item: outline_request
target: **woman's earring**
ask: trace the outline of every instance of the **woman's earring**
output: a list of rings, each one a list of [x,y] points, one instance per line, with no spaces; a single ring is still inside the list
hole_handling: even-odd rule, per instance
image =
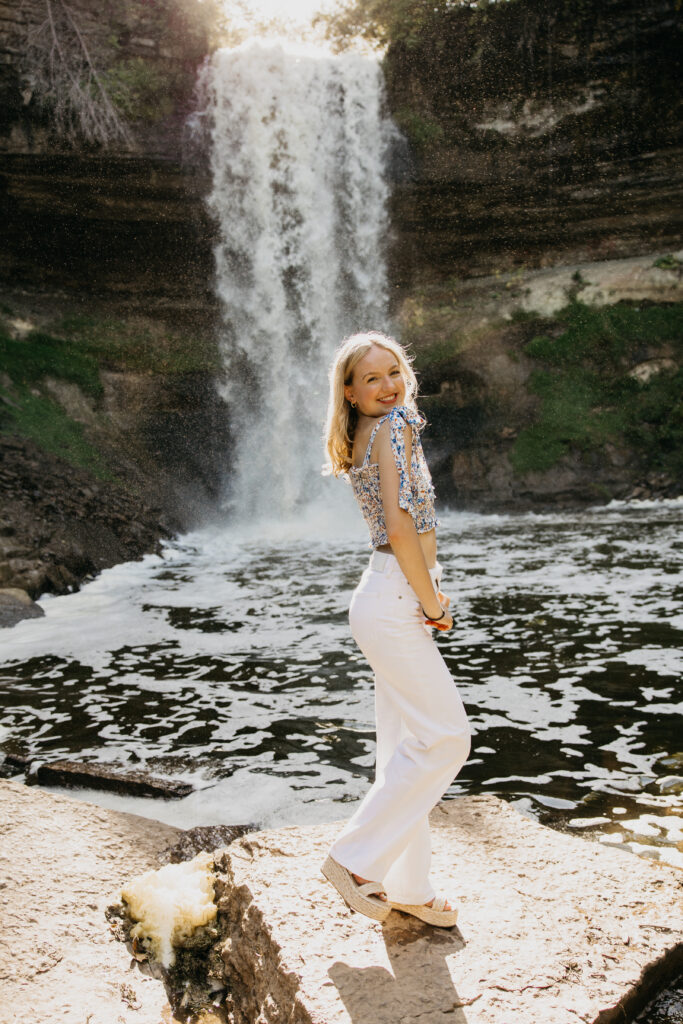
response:
[[[349,399],[350,404],[353,409],[355,409],[357,404]]]

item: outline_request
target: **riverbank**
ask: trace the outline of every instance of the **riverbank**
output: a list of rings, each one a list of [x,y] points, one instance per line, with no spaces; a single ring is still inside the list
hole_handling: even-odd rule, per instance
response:
[[[161,539],[172,535],[173,524],[159,507],[151,507],[121,482],[99,479],[85,469],[76,467],[27,438],[0,436],[0,486],[3,492],[3,508],[0,514],[0,587],[23,590],[34,599],[44,592],[62,594],[78,589],[81,583],[103,569],[157,550]]]
[[[251,833],[217,853],[215,888],[222,935],[221,954],[230,990],[226,1005],[235,1024],[252,1024],[259,1007],[268,1006],[269,1020],[325,1023],[393,1020],[446,1019],[464,1024],[501,1024],[514,1011],[516,1021],[602,1022],[629,1020],[681,967],[680,878],[676,870],[552,831],[519,815],[504,802],[486,796],[441,802],[432,813],[435,879],[461,902],[459,926],[440,932],[396,912],[383,927],[349,912],[318,870],[322,854],[340,823]],[[0,795],[5,823],[3,845],[3,929],[0,935],[0,972],[4,993],[0,1024],[37,1020],[44,1024],[112,1024],[172,1024],[183,1015],[169,1004],[162,983],[146,975],[111,934],[103,913],[129,879],[167,862],[187,832],[150,820],[96,806],[3,780]]]
[[[178,840],[181,830],[130,814],[114,812],[4,780],[0,784],[3,827],[2,860],[3,925],[0,934],[0,981],[3,991],[0,1024],[24,1024],[27,1020],[44,1024],[112,1024],[112,1020],[126,1024],[171,1024],[175,1020],[161,985],[132,968],[130,954],[110,936],[104,912],[110,898],[131,874],[158,867],[164,850]]]
[[[196,526],[216,510],[224,476],[228,411],[215,386],[221,367],[212,312],[177,307],[154,310],[132,301],[124,302],[4,288],[0,292],[0,483],[4,498],[0,519],[0,588],[21,589],[34,599],[44,593],[67,594],[103,569],[157,551],[161,540]]]

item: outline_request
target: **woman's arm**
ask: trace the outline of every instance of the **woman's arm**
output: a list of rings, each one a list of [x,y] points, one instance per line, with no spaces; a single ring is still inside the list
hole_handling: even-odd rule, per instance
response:
[[[388,540],[403,572],[419,600],[423,610],[429,618],[439,619],[443,610],[438,600],[415,525],[409,512],[399,506],[399,472],[390,443],[390,425],[387,420],[378,430],[374,447],[379,465],[380,486]],[[410,472],[412,448],[412,428],[406,424],[404,430],[405,452],[407,471]],[[444,619],[451,617],[447,614]]]

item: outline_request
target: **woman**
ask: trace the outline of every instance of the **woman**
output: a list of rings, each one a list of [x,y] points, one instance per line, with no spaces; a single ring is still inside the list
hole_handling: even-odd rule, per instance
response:
[[[431,848],[428,815],[466,760],[470,749],[470,733],[463,705],[430,629],[451,629],[450,601],[439,590],[441,567],[437,561],[433,487],[420,442],[419,429],[425,424],[415,407],[417,381],[405,352],[396,341],[376,331],[352,336],[339,348],[330,371],[330,392],[326,430],[327,472],[348,476],[370,531],[373,554],[351,601],[350,618],[352,634],[375,673],[375,706],[377,742],[375,782],[329,851],[322,870],[350,907],[382,922],[394,907],[441,927],[455,924],[457,912],[443,896],[436,896],[429,879]]]

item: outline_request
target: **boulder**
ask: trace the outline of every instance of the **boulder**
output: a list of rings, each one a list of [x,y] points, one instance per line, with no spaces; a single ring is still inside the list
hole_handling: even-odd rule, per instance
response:
[[[22,619],[40,617],[46,615],[42,607],[35,603],[25,591],[19,588],[8,587],[0,590],[0,628],[5,628],[13,626]]]

